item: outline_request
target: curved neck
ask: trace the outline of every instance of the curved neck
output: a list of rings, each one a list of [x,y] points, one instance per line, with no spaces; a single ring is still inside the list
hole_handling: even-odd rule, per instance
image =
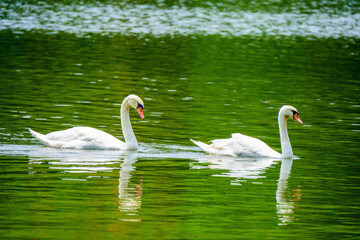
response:
[[[126,148],[130,150],[139,148],[138,147],[138,144],[135,136],[131,126],[129,114],[130,106],[127,98],[125,98],[121,105],[121,124],[122,130],[125,140]]]
[[[290,142],[287,130],[287,120],[282,112],[280,111],[279,113],[278,120],[280,136],[281,145],[282,155],[283,158],[292,158],[293,156],[292,148]]]

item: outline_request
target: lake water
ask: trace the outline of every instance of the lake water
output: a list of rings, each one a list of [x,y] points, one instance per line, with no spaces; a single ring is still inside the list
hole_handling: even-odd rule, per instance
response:
[[[151,1],[137,1],[116,3],[92,1],[47,3],[38,1],[33,3],[5,1],[0,4],[0,233],[1,239],[325,239],[356,239],[360,237],[359,213],[360,209],[359,181],[360,157],[360,6],[357,1],[245,1],[237,3],[230,1],[189,2]],[[144,121],[132,110],[130,114],[133,128],[139,144],[138,152],[65,150],[44,147],[29,134],[28,128],[45,133],[77,126],[87,126],[101,129],[123,140],[119,112],[122,100],[129,94],[138,94],[144,101]],[[227,138],[238,132],[261,139],[280,152],[277,116],[279,108],[286,104],[296,106],[304,125],[289,120],[288,127],[295,158],[291,160],[234,158],[205,155],[188,138],[207,142],[213,139]]]

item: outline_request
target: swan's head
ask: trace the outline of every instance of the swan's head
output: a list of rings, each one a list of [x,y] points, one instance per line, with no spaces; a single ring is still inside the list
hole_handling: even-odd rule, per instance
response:
[[[144,119],[145,118],[143,113],[144,105],[144,104],[141,98],[136,95],[132,95],[134,94],[130,95],[123,101],[127,100],[128,104],[137,111],[142,119]]]
[[[298,111],[294,107],[287,105],[286,105],[282,107],[279,112],[279,115],[283,115],[285,118],[286,119],[292,118],[301,124],[303,124],[304,123],[300,120]]]

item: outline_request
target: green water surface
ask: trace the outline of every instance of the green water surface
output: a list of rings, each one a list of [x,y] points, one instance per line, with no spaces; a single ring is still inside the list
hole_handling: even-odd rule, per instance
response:
[[[20,33],[3,30],[0,34],[0,233],[1,239],[292,239],[359,239],[359,210],[360,77],[359,38],[320,38],[276,36],[262,36],[225,37],[216,35],[166,36],[129,36],[118,34],[104,37],[97,33],[83,38],[70,33],[47,34],[40,31]],[[128,94],[138,94],[144,101],[145,120],[141,120],[135,111],[130,113],[133,128],[139,144],[139,152],[121,153],[114,151],[84,151],[43,148],[28,132],[29,128],[45,133],[77,126],[89,126],[108,132],[122,140],[119,112],[121,102]],[[295,160],[248,159],[208,156],[190,142],[189,138],[206,142],[213,139],[226,138],[237,132],[261,139],[274,149],[280,151],[277,117],[279,108],[286,104],[296,107],[304,125],[289,120],[288,127]]]

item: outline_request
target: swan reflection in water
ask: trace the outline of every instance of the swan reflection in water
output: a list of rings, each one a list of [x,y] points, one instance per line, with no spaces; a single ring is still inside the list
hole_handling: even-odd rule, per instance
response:
[[[264,174],[268,168],[277,163],[281,159],[267,158],[236,158],[232,157],[208,155],[208,156],[202,158],[196,159],[197,162],[191,164],[191,169],[197,169],[206,168],[218,170],[227,170],[220,174],[212,175],[215,176],[222,176],[234,178],[231,182],[232,185],[241,185],[250,179],[254,180],[255,179],[266,178]],[[296,208],[296,204],[300,199],[301,196],[300,189],[288,190],[288,179],[290,175],[293,161],[292,159],[282,159],[279,178],[277,183],[276,198],[276,210],[278,218],[280,222],[279,225],[285,225],[295,220],[294,213],[295,215],[294,209]]]
[[[296,203],[300,200],[301,196],[301,192],[300,188],[291,190],[288,189],[288,183],[287,181],[290,175],[293,162],[293,159],[282,159],[281,167],[280,170],[280,174],[277,185],[276,198],[277,205],[276,206],[278,217],[280,221],[279,225],[286,225],[286,224],[294,221],[294,214],[295,214],[294,210],[296,207]]]
[[[118,194],[119,202],[119,207],[120,211],[124,212],[128,215],[137,215],[138,211],[141,207],[142,187],[142,183],[141,178],[139,183],[136,184],[130,181],[131,177],[131,172],[135,171],[135,167],[133,165],[137,159],[135,153],[130,153],[126,155],[122,164],[121,165],[119,176],[119,196]],[[140,221],[137,219],[131,219],[133,221]],[[130,220],[130,219],[122,219],[125,220]]]
[[[88,151],[68,149],[56,149],[45,147],[34,146],[31,150],[26,152],[26,155],[29,156],[29,174],[37,173],[35,165],[43,164],[47,164],[49,170],[60,170],[64,173],[73,173],[72,175],[68,175],[69,177],[62,178],[62,180],[75,180],[84,181],[90,178],[96,178],[95,173],[102,172],[112,172],[116,169],[118,169],[118,163],[121,162],[123,156],[123,152],[109,151]],[[46,173],[48,172],[41,168],[41,173]],[[75,175],[78,173],[85,173],[85,175]]]
[[[141,206],[142,188],[142,180],[140,179],[135,183],[131,181],[131,173],[135,171],[135,167],[132,165],[136,162],[138,154],[137,152],[118,151],[93,151],[54,149],[35,146],[33,149],[29,148],[25,151],[29,158],[29,174],[44,173],[51,173],[51,170],[60,170],[64,173],[62,180],[75,181],[86,181],[92,178],[100,178],[96,173],[113,172],[118,169],[120,162],[118,193],[118,202],[120,211],[131,217],[126,217],[119,220],[126,221],[141,221],[135,217],[137,214]],[[49,171],[43,168],[37,168],[41,164],[48,164],[47,168]],[[102,178],[108,178],[111,176],[102,176]],[[24,154],[25,150],[21,153]]]
[[[196,159],[197,163],[192,163],[191,168],[196,169],[202,168],[206,168],[220,170],[228,170],[214,176],[224,176],[234,178],[231,182],[232,185],[242,185],[242,182],[246,182],[247,179],[253,179],[266,178],[261,174],[265,173],[266,169],[267,169],[278,161],[278,159],[270,158],[238,158],[223,156],[208,155],[201,158]],[[198,165],[199,162],[202,165]]]

